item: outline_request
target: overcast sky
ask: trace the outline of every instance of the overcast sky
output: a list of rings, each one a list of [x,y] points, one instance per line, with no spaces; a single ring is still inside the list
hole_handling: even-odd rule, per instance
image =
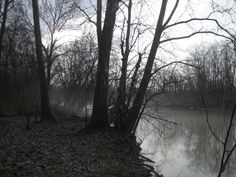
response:
[[[211,8],[215,8],[215,10],[222,10],[220,7],[227,9],[236,9],[236,2],[233,0],[214,0],[214,5],[212,0],[180,0],[179,5],[175,14],[170,22],[170,24],[180,21],[186,20],[194,17],[201,18],[207,17],[214,10]],[[211,44],[215,41],[219,41],[224,39],[207,34],[205,35],[197,35],[187,39],[171,42],[166,43],[160,46],[166,50],[159,50],[157,55],[166,58],[176,58],[168,54],[167,50],[168,50],[176,54],[177,59],[184,59],[187,55],[186,50],[194,46],[207,43]],[[143,24],[149,25],[155,27],[158,17],[160,6],[161,0],[149,0],[141,6],[141,3],[135,3],[141,0],[134,0],[133,11],[133,17],[132,19],[135,23],[135,18],[139,13],[142,6],[142,11],[141,15],[140,20]],[[170,28],[166,33],[168,37],[177,37],[190,34],[194,31],[201,30],[212,30],[219,33],[225,34],[217,30],[217,26],[213,23],[205,22],[196,22],[189,25],[180,25],[176,27]],[[61,42],[70,41],[75,39],[79,37],[82,33],[86,32],[91,31],[95,32],[95,28],[93,24],[84,23],[84,25],[75,27],[74,29],[68,29],[61,32],[57,34],[57,37],[61,39]],[[226,13],[215,13],[211,15],[211,18],[215,18],[226,28],[234,32],[235,26],[231,23],[236,17],[234,16],[236,13],[229,15],[229,11]],[[140,40],[141,45],[139,45],[139,49],[151,43],[153,36],[152,32],[146,32]],[[167,18],[174,5],[175,0],[169,0],[167,8],[166,17]],[[114,40],[115,42],[119,41],[120,33],[119,28],[116,28],[115,33]],[[116,25],[120,25],[123,18],[122,14],[118,13]],[[89,1],[83,1],[87,3],[82,3],[82,7],[90,5]],[[79,25],[85,18],[81,18],[75,22]]]

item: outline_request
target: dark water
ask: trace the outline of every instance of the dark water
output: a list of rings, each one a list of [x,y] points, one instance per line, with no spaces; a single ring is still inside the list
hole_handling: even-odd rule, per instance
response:
[[[208,127],[206,121],[206,116],[204,111],[196,111],[191,110],[162,108],[159,114],[166,119],[180,123],[176,125],[160,122],[157,120],[142,120],[137,130],[137,137],[143,140],[142,147],[142,153],[157,163],[154,168],[166,177],[216,177],[219,170],[219,163],[221,159],[223,145],[213,136]],[[213,129],[222,140],[225,136],[225,132],[226,126],[230,117],[230,112],[225,113],[225,111],[213,110],[209,110],[209,119]],[[223,176],[226,177],[236,177],[236,150],[232,155],[230,163]],[[232,130],[230,137],[230,142],[227,146],[230,147],[236,142],[236,126]],[[154,111],[150,114],[155,115]]]

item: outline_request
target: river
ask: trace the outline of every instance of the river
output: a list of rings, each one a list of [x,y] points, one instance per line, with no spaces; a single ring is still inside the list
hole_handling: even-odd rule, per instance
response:
[[[176,125],[170,123],[152,119],[141,120],[137,129],[136,134],[137,138],[142,142],[141,146],[143,155],[151,159],[155,162],[154,167],[156,171],[158,171],[166,177],[216,177],[219,170],[219,163],[221,160],[223,146],[212,134],[206,122],[206,115],[204,111],[198,110],[175,109],[167,108],[160,108],[159,113],[149,112],[152,116],[159,116],[162,118],[179,123]],[[224,113],[227,111],[213,110],[208,111],[211,127],[219,138],[224,139],[226,126],[230,117],[230,112]],[[223,177],[236,177],[236,150],[232,156],[229,165],[225,171]],[[236,127],[231,131],[229,147],[236,142]]]

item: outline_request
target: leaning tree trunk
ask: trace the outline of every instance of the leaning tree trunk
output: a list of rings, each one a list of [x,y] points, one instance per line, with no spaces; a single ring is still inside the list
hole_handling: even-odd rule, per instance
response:
[[[89,123],[89,128],[99,128],[108,126],[108,110],[107,105],[108,85],[109,65],[111,48],[113,35],[113,31],[115,23],[116,17],[116,13],[118,9],[119,5],[119,0],[108,0],[107,3],[105,18],[103,29],[102,31],[98,30],[100,34],[98,34],[98,46],[99,50],[98,63],[95,92],[93,104],[93,110],[90,125]],[[100,28],[100,24],[97,24],[99,28]]]
[[[34,25],[34,30],[36,45],[36,51],[37,59],[38,71],[40,88],[41,106],[41,111],[42,121],[55,121],[55,119],[52,114],[50,108],[49,104],[48,87],[47,87],[45,71],[43,59],[42,46],[41,35],[39,18],[38,1],[36,0],[32,0],[33,13]]]
[[[128,115],[128,118],[126,124],[126,131],[130,133],[131,133],[139,116],[140,111],[142,106],[143,100],[145,96],[146,91],[152,74],[151,75],[153,65],[158,47],[159,47],[161,35],[163,30],[163,22],[165,14],[167,4],[167,0],[163,0],[162,3],[160,12],[157,24],[155,33],[150,52],[148,58],[147,63],[145,67],[144,74],[141,81],[138,91]]]

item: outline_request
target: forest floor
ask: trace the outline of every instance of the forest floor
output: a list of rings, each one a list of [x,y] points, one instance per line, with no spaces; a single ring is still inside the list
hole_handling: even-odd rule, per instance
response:
[[[0,117],[0,177],[85,177],[140,177],[157,176],[157,173],[152,173],[153,169],[152,165],[148,164],[146,159],[140,155],[140,148],[134,137],[133,138],[129,138],[115,131],[96,132],[88,134],[78,134],[79,130],[84,127],[84,121],[80,118],[70,117],[58,118],[57,124],[43,124],[35,123],[31,125],[31,130],[25,130],[25,118],[22,116],[4,118]]]

